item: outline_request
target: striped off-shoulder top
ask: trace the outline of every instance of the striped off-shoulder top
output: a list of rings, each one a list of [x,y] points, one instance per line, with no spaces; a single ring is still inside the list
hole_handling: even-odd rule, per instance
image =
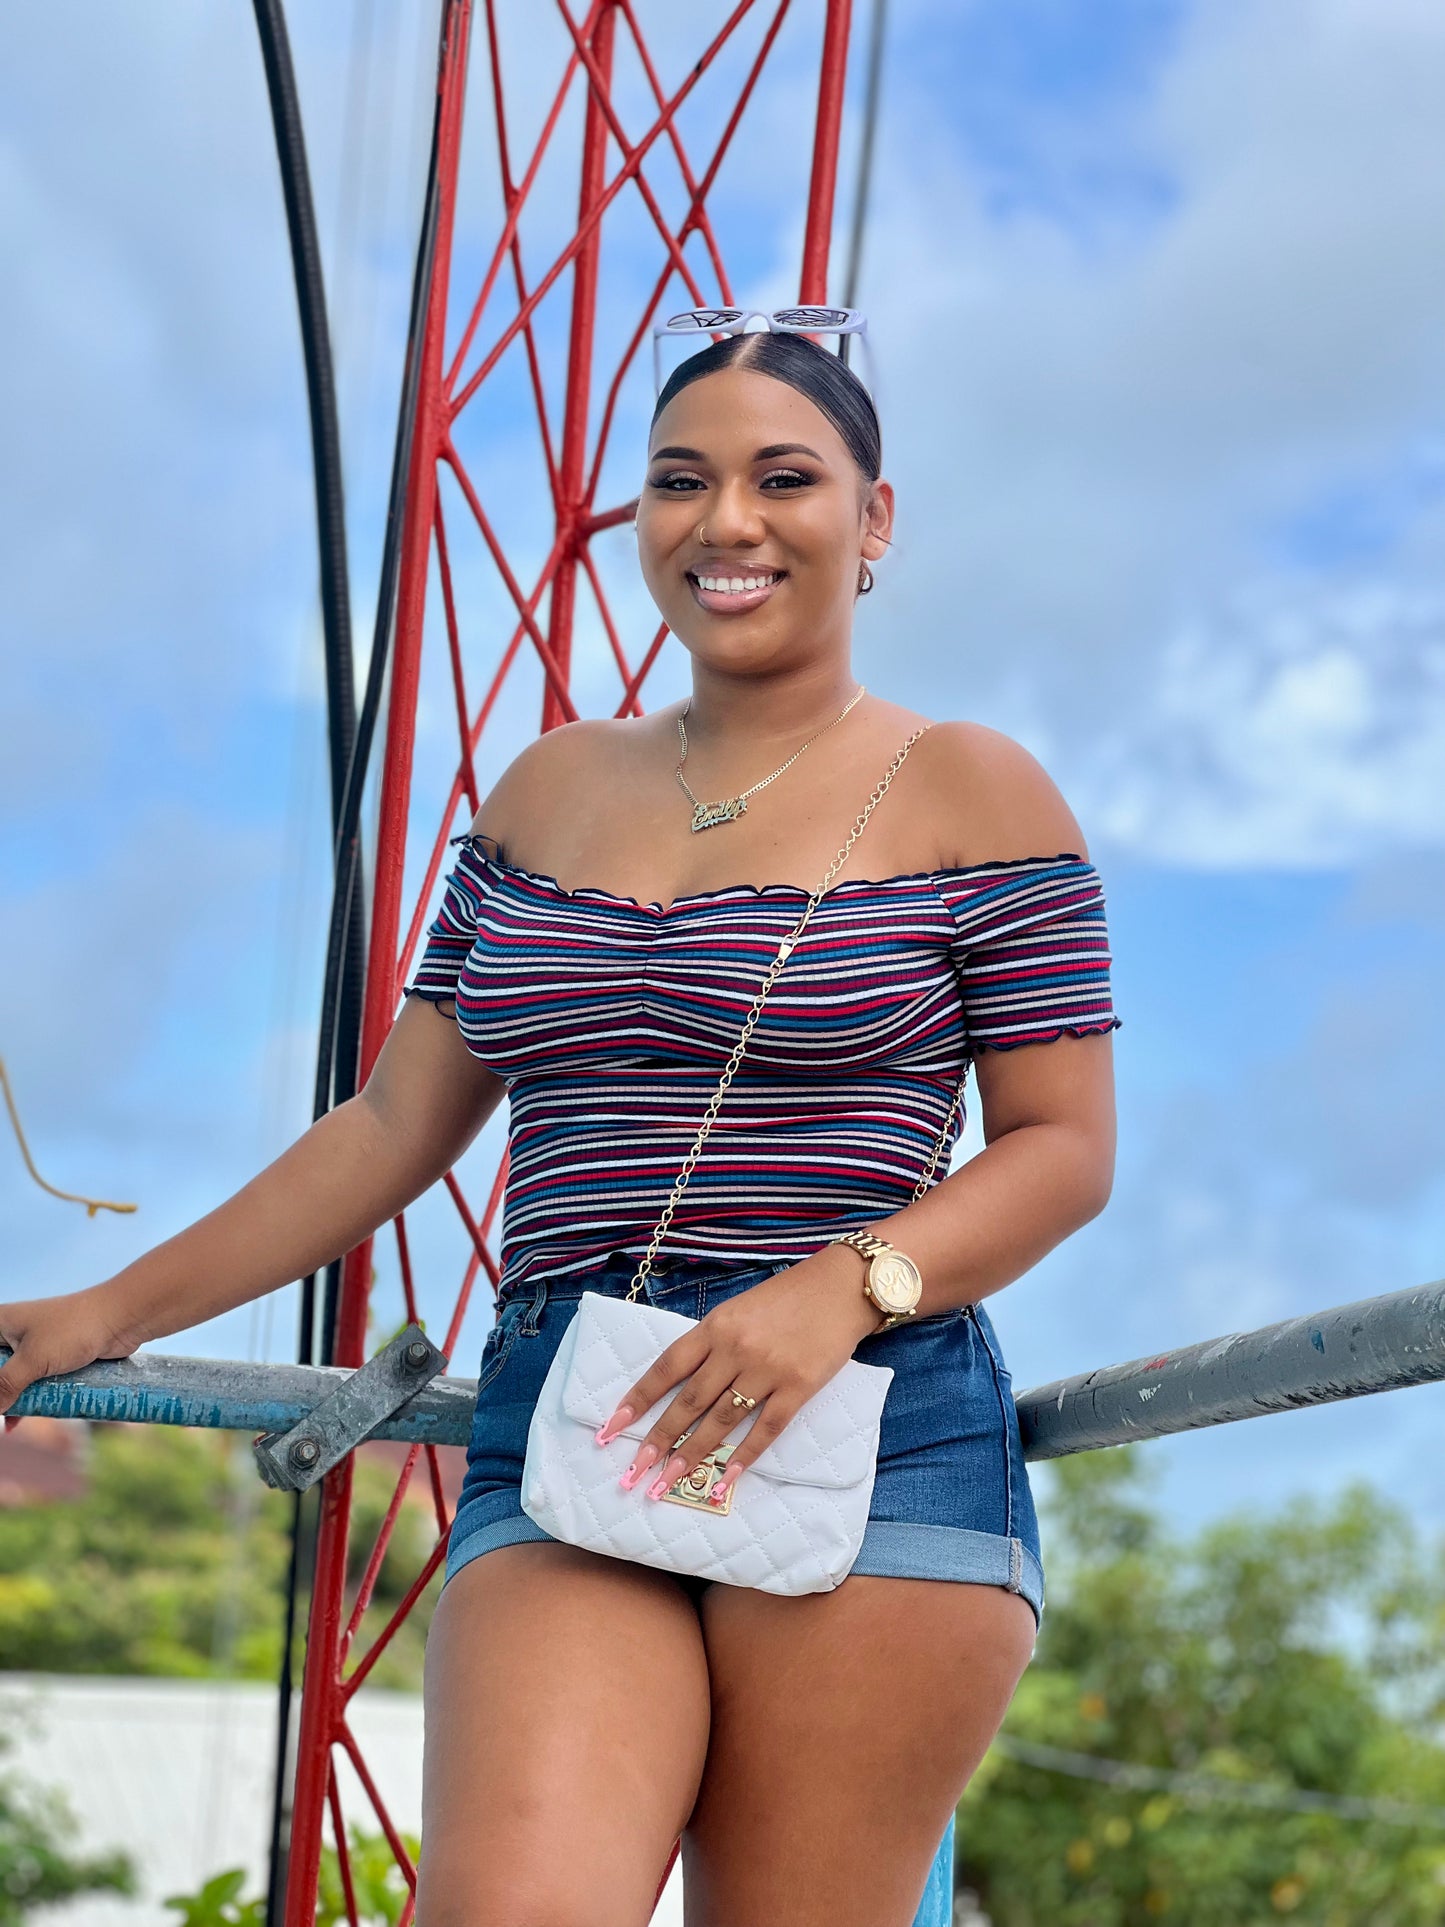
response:
[[[1115,1029],[1103,891],[1094,865],[1066,852],[834,884],[824,895],[772,990],[660,1249],[751,1262],[802,1260],[833,1235],[906,1206],[948,1115],[964,1067],[975,1053]],[[404,991],[452,1008],[465,1043],[509,1088],[509,1156],[501,1251],[501,1294],[539,1277],[581,1271],[612,1252],[643,1253],[769,964],[811,893],[799,886],[739,884],[680,896],[664,907],[516,867],[464,834],[420,962]],[[955,1107],[949,1149],[965,1123],[963,1105]]]

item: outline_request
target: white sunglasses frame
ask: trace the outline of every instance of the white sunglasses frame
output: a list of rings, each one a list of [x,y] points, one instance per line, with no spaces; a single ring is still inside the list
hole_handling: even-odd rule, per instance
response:
[[[685,310],[653,325],[654,399],[662,392],[661,342],[664,336],[677,338],[695,334],[733,335],[747,332],[750,320],[763,319],[769,332],[807,334],[836,334],[839,338],[839,359],[844,336],[857,335],[864,346],[870,372],[869,391],[876,404],[876,383],[866,315],[861,310],[816,304],[796,304],[774,311],[731,307]],[[808,316],[845,317],[841,325],[830,326]]]

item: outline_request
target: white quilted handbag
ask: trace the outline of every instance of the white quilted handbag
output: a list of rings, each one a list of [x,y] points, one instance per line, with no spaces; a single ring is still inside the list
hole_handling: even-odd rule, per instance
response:
[[[698,1321],[659,1307],[586,1291],[550,1367],[530,1423],[521,1497],[523,1510],[552,1536],[609,1555],[732,1584],[787,1594],[827,1591],[838,1586],[857,1557],[870,1507],[882,1409],[893,1371],[851,1360],[804,1405],[772,1443],[739,1475],[723,1510],[707,1502],[707,1464],[722,1465],[758,1415],[750,1411],[731,1439],[657,1503],[621,1489],[619,1479],[640,1443],[679,1389],[676,1385],[600,1450],[594,1434],[658,1355]]]
[[[594,1436],[628,1391],[667,1346],[699,1322],[638,1299],[659,1246],[769,993],[823,894],[926,724],[904,743],[770,966],[625,1299],[586,1291],[547,1372],[530,1422],[521,1491],[524,1512],[553,1538],[646,1565],[786,1595],[836,1589],[857,1559],[870,1509],[883,1407],[894,1372],[850,1359],[795,1415],[758,1458],[741,1472],[723,1504],[711,1505],[706,1493],[758,1414],[750,1410],[724,1443],[655,1502],[618,1484],[639,1443],[680,1389],[677,1384],[600,1450]],[[923,1197],[944,1148],[963,1079],[914,1196]]]

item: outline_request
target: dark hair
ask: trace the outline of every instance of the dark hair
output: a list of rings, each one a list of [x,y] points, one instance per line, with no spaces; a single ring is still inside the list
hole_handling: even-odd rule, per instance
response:
[[[835,353],[820,347],[804,335],[757,330],[726,337],[682,362],[673,372],[660,392],[652,417],[652,426],[673,397],[691,383],[735,363],[783,381],[810,399],[836,428],[867,483],[876,482],[881,472],[881,429],[873,400],[860,380]]]

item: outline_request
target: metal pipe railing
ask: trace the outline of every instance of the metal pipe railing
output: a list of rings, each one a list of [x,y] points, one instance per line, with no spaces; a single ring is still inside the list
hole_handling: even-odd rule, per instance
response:
[[[76,1373],[39,1380],[16,1399],[12,1414],[165,1425],[262,1433],[286,1433],[355,1375],[348,1368],[256,1363],[143,1353],[129,1360],[96,1363]],[[476,1393],[476,1380],[435,1378],[400,1411],[377,1425],[369,1437],[463,1446],[467,1443]]]
[[[1027,1458],[1041,1460],[1445,1379],[1445,1280],[1120,1365],[1106,1367],[1017,1394],[1016,1403]],[[286,1432],[351,1375],[341,1368],[246,1363],[143,1353],[130,1360],[95,1364],[78,1373],[38,1381],[15,1402],[14,1414],[155,1423],[255,1432]],[[437,1378],[370,1434],[377,1438],[465,1446],[476,1394],[475,1379]]]
[[[1124,1364],[1103,1368],[1017,1394],[1016,1403],[1027,1458],[1041,1460],[1445,1379],[1445,1284],[1443,1280]]]

